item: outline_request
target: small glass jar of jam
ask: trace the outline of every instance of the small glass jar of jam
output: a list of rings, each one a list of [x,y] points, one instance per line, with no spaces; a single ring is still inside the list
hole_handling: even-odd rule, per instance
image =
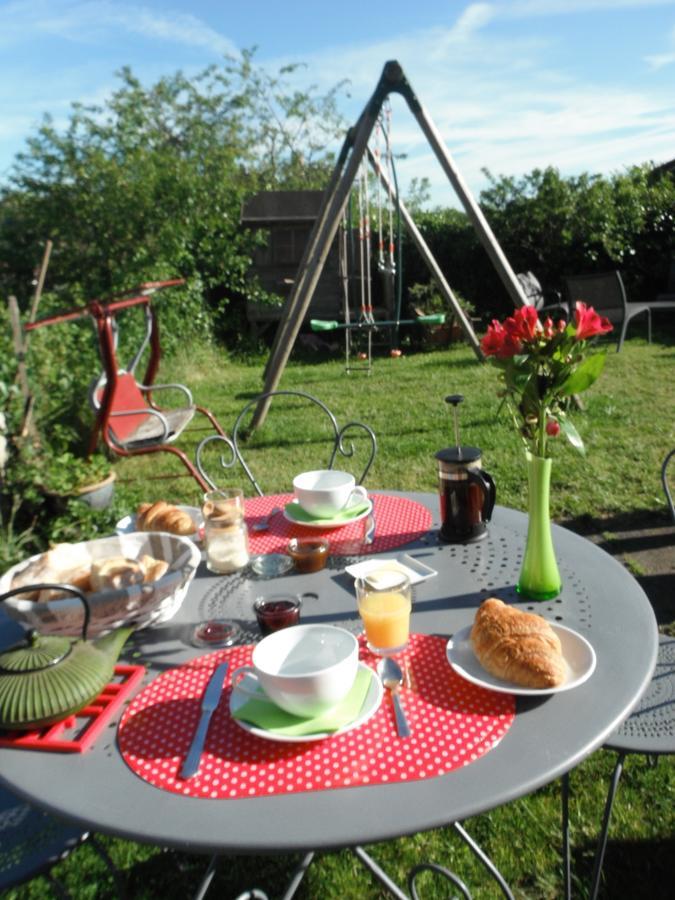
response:
[[[266,597],[260,597],[254,601],[253,607],[260,630],[264,636],[299,623],[301,603],[299,596],[288,594],[277,594]]]
[[[293,560],[297,572],[302,573],[317,572],[325,567],[329,553],[329,542],[325,539],[304,539],[292,538],[287,547],[287,553]]]

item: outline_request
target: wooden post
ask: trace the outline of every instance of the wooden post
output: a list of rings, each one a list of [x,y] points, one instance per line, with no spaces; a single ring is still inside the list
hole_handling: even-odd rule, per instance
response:
[[[36,436],[32,425],[32,417],[33,399],[28,381],[25,360],[25,340],[21,323],[18,303],[15,296],[10,295],[8,302],[8,307],[14,347],[17,360],[17,374],[16,378],[24,401],[24,408],[21,428],[19,434],[20,438],[25,438],[29,433]]]
[[[46,243],[42,261],[39,271],[35,290],[29,315],[29,322],[32,323],[36,320],[37,310],[39,304],[43,289],[52,249],[52,241],[48,239]],[[26,337],[26,344],[29,338]]]
[[[417,100],[411,100],[406,97],[412,112],[420,126],[459,198],[478,236],[512,300],[515,306],[525,306],[530,305],[519,282],[478,204],[475,201],[446,148],[435,126]]]
[[[361,115],[355,131],[352,149],[340,177],[334,180],[334,190],[325,194],[322,209],[313,229],[301,263],[299,273],[290,296],[284,322],[278,327],[278,336],[267,367],[264,388],[265,394],[276,390],[315,290],[349,196],[350,191],[377,119],[382,100],[370,102]],[[268,396],[262,398],[256,409],[250,425],[250,432],[263,423],[272,399]]]

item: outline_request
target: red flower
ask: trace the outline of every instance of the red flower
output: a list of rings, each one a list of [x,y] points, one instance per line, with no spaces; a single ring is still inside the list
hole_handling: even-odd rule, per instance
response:
[[[559,424],[557,420],[553,419],[548,419],[546,423],[546,432],[549,436],[554,437],[558,436],[561,429]]]
[[[524,306],[517,309],[511,319],[507,319],[505,323],[507,330],[517,338],[526,341],[530,341],[534,340],[540,336],[543,329],[536,309],[532,306]]]
[[[485,356],[494,356],[501,359],[509,358],[520,352],[522,348],[521,342],[516,336],[511,333],[495,319],[489,326],[486,334],[481,341],[481,348]]]
[[[614,328],[607,318],[599,316],[593,307],[587,307],[585,303],[577,300],[575,307],[576,340],[585,340],[594,336],[607,333]]]
[[[494,318],[488,327],[486,335],[482,339],[480,343],[482,352],[487,356],[496,356],[503,345],[504,335],[504,330],[502,325]]]
[[[548,339],[552,338],[554,334],[554,326],[553,321],[549,316],[544,320],[543,329],[544,336]]]

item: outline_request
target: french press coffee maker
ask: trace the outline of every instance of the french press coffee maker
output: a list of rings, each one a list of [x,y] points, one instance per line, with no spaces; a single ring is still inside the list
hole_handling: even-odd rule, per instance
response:
[[[453,406],[455,438],[455,446],[446,448],[437,452],[441,517],[440,540],[449,543],[475,542],[487,536],[487,525],[492,515],[496,496],[495,485],[490,475],[481,468],[481,451],[478,447],[460,446],[458,415],[458,406],[465,398],[461,395],[449,395],[444,400]]]

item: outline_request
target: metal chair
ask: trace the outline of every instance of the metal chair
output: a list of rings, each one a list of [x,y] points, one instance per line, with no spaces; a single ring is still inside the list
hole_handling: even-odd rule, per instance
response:
[[[665,301],[675,301],[675,254],[671,257],[666,289],[665,293],[660,293],[656,296],[655,303],[657,309],[659,304]]]
[[[615,270],[609,272],[569,277],[565,279],[569,305],[572,310],[576,301],[582,301],[595,308],[598,313],[606,317],[615,327],[619,333],[617,351],[621,350],[626,334],[629,322],[637,316],[643,314],[647,315],[648,340],[651,344],[652,323],[651,318],[652,308],[667,309],[675,309],[675,302],[634,303],[628,301],[624,284],[620,272]]]
[[[0,786],[0,892],[42,875],[48,880],[53,891],[60,897],[69,898],[67,890],[50,871],[55,864],[64,859],[83,842],[88,840],[103,860],[114,878],[119,896],[123,896],[124,892],[119,875],[107,853],[87,832],[76,826],[65,823],[21,800],[8,790]]]
[[[667,455],[662,465],[661,474],[662,483],[669,507],[672,519],[675,523],[675,506],[668,479],[668,467],[671,460],[675,455],[675,448],[667,454]]]
[[[607,841],[610,817],[624,762],[628,754],[643,754],[655,765],[659,756],[675,754],[675,638],[660,634],[658,658],[654,674],[646,691],[630,716],[610,738],[603,747],[617,752],[618,756],[611,781],[605,807],[602,826],[595,859],[590,896],[591,900],[595,900],[598,893]]]
[[[246,404],[239,414],[231,433],[231,439],[220,435],[210,435],[201,441],[196,450],[196,465],[203,479],[213,488],[217,486],[208,473],[214,460],[207,461],[207,450],[215,450],[220,454],[215,464],[223,471],[240,464],[257,494],[262,497],[264,492],[244,456],[241,443],[246,443],[248,422],[260,400],[267,398],[289,398],[289,403],[275,404],[277,416],[283,416],[286,425],[290,416],[296,416],[297,429],[292,439],[282,437],[274,442],[281,452],[283,448],[298,458],[299,445],[304,443],[313,454],[314,444],[328,441],[329,451],[326,464],[315,468],[333,468],[338,458],[347,462],[353,473],[357,484],[363,483],[373,463],[377,450],[377,442],[373,430],[363,423],[352,421],[340,427],[335,416],[324,403],[306,392],[286,390],[268,392],[255,397]],[[254,434],[255,440],[269,446],[271,440],[269,426],[267,430],[257,429]],[[358,442],[358,457],[366,461],[355,466],[357,451]],[[250,444],[245,451],[250,458],[252,449]]]
[[[524,293],[529,302],[539,312],[563,314],[569,320],[569,304],[561,298],[558,292],[555,292],[556,302],[547,304],[544,290],[537,276],[530,269],[529,271],[518,273],[516,276],[520,283]]]

